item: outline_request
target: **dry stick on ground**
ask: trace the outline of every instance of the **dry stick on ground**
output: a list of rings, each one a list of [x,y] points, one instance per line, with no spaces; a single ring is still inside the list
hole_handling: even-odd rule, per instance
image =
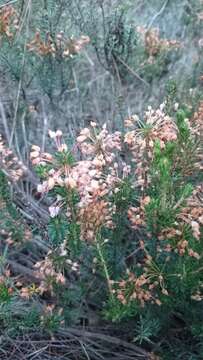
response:
[[[27,277],[33,281],[37,282],[35,283],[40,283],[40,278],[36,277],[34,273],[34,270],[32,270],[27,267],[16,262],[17,261],[7,259],[6,261],[10,266],[11,270],[16,274],[20,274]]]
[[[80,336],[85,339],[85,338],[89,339],[88,338],[106,342],[106,343],[113,344],[119,346],[127,347],[127,348],[132,350],[136,352],[141,356],[146,357],[147,353],[147,352],[141,349],[135,345],[128,342],[112,336],[98,333],[88,331],[74,328],[69,328],[66,330],[62,330],[58,332],[62,334],[62,335],[69,334],[73,335]]]
[[[32,220],[34,225],[35,223],[39,228],[40,224],[42,227],[46,226],[50,218],[49,215],[48,211],[42,205],[42,204],[38,205],[38,204],[32,197],[27,195],[20,189],[18,185],[14,184],[12,184],[12,186],[14,190],[14,195],[13,200],[16,205],[23,216],[29,220]]]
[[[74,359],[107,360],[150,360],[151,357],[149,353],[134,345],[118,338],[100,333],[95,333],[82,329],[68,328],[67,330],[61,329],[54,334],[54,338],[44,334],[35,332],[27,334],[26,336],[21,335],[16,338],[10,338],[5,336],[3,340],[3,352],[8,356],[12,354],[12,360],[23,359],[23,358],[28,359],[35,357],[39,352],[41,357],[37,359],[58,359],[57,355],[61,359]],[[1,351],[0,353],[0,359],[1,357]]]

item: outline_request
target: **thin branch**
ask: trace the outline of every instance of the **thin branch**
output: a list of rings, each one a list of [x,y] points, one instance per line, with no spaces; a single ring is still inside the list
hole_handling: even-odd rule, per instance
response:
[[[44,102],[43,100],[41,101],[42,105],[43,119],[43,128],[42,143],[41,148],[43,153],[45,151],[46,135],[47,134],[48,120],[45,110]]]
[[[9,130],[6,117],[4,109],[4,107],[1,101],[0,102],[0,112],[4,128],[7,141],[8,143],[9,141],[10,136],[9,134]]]
[[[32,270],[25,266],[18,263],[13,260],[11,260],[7,259],[6,261],[10,266],[12,270],[16,273],[27,276],[28,277],[37,282],[40,282],[40,278],[36,277],[33,270]]]
[[[4,7],[8,6],[17,2],[19,1],[17,0],[13,0],[9,1],[2,5],[0,5],[0,9]]]
[[[170,0],[166,0],[162,7],[161,8],[158,13],[156,13],[150,22],[147,28],[147,31],[149,31],[152,26],[154,22],[164,11],[169,1]]]
[[[66,329],[68,330],[64,330],[62,329],[58,332],[64,335],[70,334],[78,336],[82,336],[83,338],[98,339],[98,340],[113,344],[118,346],[122,346],[134,351],[137,352],[137,356],[139,353],[139,356],[144,358],[147,359],[148,353],[144,350],[140,348],[133,344],[129,343],[126,341],[112,336],[94,332],[87,331],[82,329],[70,328]]]
[[[130,72],[138,79],[142,82],[147,86],[149,87],[150,85],[143,79],[132,69],[118,56],[115,57],[128,69],[129,73]]]
[[[13,140],[14,135],[17,121],[17,115],[19,103],[21,90],[22,88],[23,75],[24,73],[25,61],[26,49],[27,41],[29,30],[29,22],[31,11],[31,3],[29,0],[27,9],[28,15],[27,26],[25,40],[24,44],[23,55],[21,71],[20,79],[18,87],[17,95],[16,99],[14,117],[13,124],[9,141],[9,147],[11,147]]]

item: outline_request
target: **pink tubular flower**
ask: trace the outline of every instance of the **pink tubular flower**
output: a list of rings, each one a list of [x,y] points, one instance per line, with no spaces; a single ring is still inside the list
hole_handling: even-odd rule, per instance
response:
[[[81,150],[82,154],[94,157],[93,162],[94,160],[94,165],[98,167],[102,167],[109,163],[113,161],[115,156],[112,151],[113,150],[121,151],[121,136],[120,132],[116,132],[113,134],[109,134],[106,128],[106,124],[103,125],[102,130],[99,131],[94,122],[91,126],[91,130],[86,128],[81,131],[79,137],[78,135],[77,141]]]
[[[50,216],[53,218],[57,216],[59,214],[60,208],[59,206],[50,206],[49,209]]]

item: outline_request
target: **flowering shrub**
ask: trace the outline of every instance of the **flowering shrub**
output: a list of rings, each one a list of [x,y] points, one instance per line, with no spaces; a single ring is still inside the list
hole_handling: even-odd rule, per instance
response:
[[[145,49],[148,55],[150,60],[153,61],[153,58],[158,55],[161,51],[167,51],[172,48],[176,48],[175,49],[180,47],[180,43],[178,41],[174,40],[162,39],[160,38],[159,29],[155,28],[150,29],[148,30],[142,27],[138,27],[137,31],[144,37],[145,47]]]
[[[179,350],[170,352],[168,358],[197,358],[202,352],[203,317],[202,312],[203,289],[202,234],[203,216],[202,157],[203,103],[192,113],[201,97],[201,26],[188,27],[182,18],[188,13],[187,21],[191,21],[191,14],[201,24],[201,6],[182,4],[179,8],[174,31],[173,16],[176,12],[175,5],[167,1],[159,7],[159,1],[146,7],[139,1],[76,1],[51,1],[23,1],[0,5],[0,27],[2,87],[0,106],[0,209],[0,313],[3,358],[9,352],[15,358],[23,345],[34,356],[49,357],[70,353],[79,358],[96,358],[105,355],[99,344],[107,342],[116,334],[108,356],[116,358],[114,347],[121,358],[135,358],[138,348],[130,342],[134,341],[157,354],[172,346]],[[152,105],[160,101],[160,96],[166,100],[159,108],[146,107],[146,98]],[[183,341],[183,352],[173,341]],[[191,342],[193,356],[186,354]],[[34,342],[26,341],[31,330]],[[12,334],[18,338],[10,348]],[[107,118],[112,131],[102,121]],[[44,333],[50,344],[42,342]],[[75,344],[82,356],[75,354]],[[96,327],[103,335],[93,333]],[[150,353],[149,359],[159,358]],[[140,115],[133,115],[135,107]],[[194,44],[199,44],[199,48],[194,50]],[[37,143],[30,148],[36,138]],[[148,358],[144,352],[142,358]]]
[[[15,11],[14,7],[8,5],[8,6],[3,7],[0,11],[0,37],[6,36],[8,39],[12,39],[14,35],[14,32],[18,29],[19,17],[16,10]]]
[[[12,269],[19,265],[11,260],[11,270],[6,264],[6,260],[2,257],[0,288],[0,315],[5,327],[10,326],[11,318],[3,314],[13,311],[12,304],[18,301],[23,305],[25,301],[31,309],[30,315],[21,313],[12,324],[13,332],[21,326],[21,322],[29,328],[31,322],[37,327],[48,330],[51,334],[59,328],[71,323],[77,324],[85,321],[85,303],[96,303],[104,318],[115,322],[136,319],[135,332],[135,341],[148,341],[165,329],[167,323],[175,316],[187,323],[187,328],[196,336],[201,336],[202,326],[199,311],[203,297],[202,286],[202,227],[203,223],[202,152],[201,136],[202,132],[202,103],[193,116],[186,118],[186,112],[176,106],[176,114],[173,118],[166,113],[167,106],[163,103],[157,111],[149,107],[142,121],[136,114],[125,120],[125,133],[117,131],[110,133],[105,124],[101,129],[95,122],[91,122],[89,127],[82,129],[71,147],[65,141],[62,131],[49,131],[49,136],[55,148],[55,152],[49,153],[34,144],[31,149],[30,159],[40,180],[35,193],[39,203],[46,198],[49,214],[49,222],[44,234],[48,240],[47,246],[42,244],[39,256],[33,254],[31,278],[13,277]],[[5,191],[5,176],[2,172],[1,198],[0,237],[5,245],[4,251],[15,254],[15,248],[33,246],[31,239],[32,231],[13,210],[9,210],[8,197]],[[4,173],[12,184],[17,184],[28,171],[1,139],[0,159]],[[26,254],[22,252],[23,262],[29,261]],[[26,266],[19,269],[27,272]],[[193,316],[189,319],[191,308]],[[44,298],[48,300],[44,306]]]
[[[19,161],[13,151],[7,147],[0,134],[0,164],[1,168],[0,173],[0,242],[3,244],[11,245],[15,243],[17,244],[31,239],[31,232],[29,228],[22,219],[19,215],[12,201],[9,191],[8,182],[11,184],[16,184],[26,174],[27,170],[21,161]]]
[[[83,48],[90,40],[88,36],[82,36],[78,39],[65,39],[64,36],[63,32],[60,32],[60,33],[56,35],[56,39],[52,39],[49,33],[46,34],[47,39],[44,42],[41,38],[41,35],[39,31],[37,31],[33,40],[29,43],[27,45],[28,50],[37,54],[41,56],[51,55],[54,56],[58,55],[62,55],[62,57],[73,56],[74,54],[78,54]]]
[[[30,4],[18,4],[8,5],[4,4],[0,9],[0,37],[2,49],[0,60],[1,67],[4,74],[8,71],[10,80],[18,82],[23,70],[25,76],[21,79],[23,92],[25,94],[29,88],[31,92],[41,89],[52,99],[59,90],[60,96],[67,89],[72,79],[72,69],[76,62],[79,55],[85,47],[90,42],[90,38],[84,34],[75,35],[75,32],[67,33],[67,22],[65,14],[66,7],[62,6],[59,10],[57,4],[49,2],[47,10],[45,4],[41,8],[35,2],[31,11]],[[19,102],[24,102],[23,96],[19,95]],[[55,27],[49,28],[52,21]],[[26,57],[26,63],[24,63],[23,57]]]
[[[149,107],[142,121],[135,115],[125,121],[126,131],[124,135],[119,132],[110,134],[105,124],[100,130],[96,123],[92,122],[89,128],[82,129],[74,146],[70,149],[65,142],[61,131],[49,131],[50,138],[55,142],[56,154],[43,153],[40,148],[34,145],[31,152],[31,160],[42,180],[38,187],[38,192],[43,196],[49,196],[51,203],[49,209],[51,221],[61,224],[62,234],[59,243],[55,244],[47,259],[39,265],[43,276],[40,288],[42,292],[50,290],[54,293],[54,284],[66,284],[67,272],[74,271],[80,278],[85,261],[84,252],[88,251],[92,256],[91,273],[101,271],[107,283],[108,304],[105,311],[106,316],[117,320],[140,313],[147,306],[165,306],[166,317],[172,309],[182,311],[187,304],[196,300],[200,301],[203,297],[201,272],[202,260],[201,230],[203,224],[202,187],[199,183],[199,178],[202,167],[202,159],[200,139],[202,124],[197,112],[191,120],[187,119],[183,110],[178,110],[174,120],[164,112],[164,103],[156,112]]]

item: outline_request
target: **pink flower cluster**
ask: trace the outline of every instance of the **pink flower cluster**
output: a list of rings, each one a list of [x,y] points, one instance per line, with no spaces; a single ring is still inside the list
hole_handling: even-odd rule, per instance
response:
[[[11,181],[16,182],[20,180],[23,176],[26,173],[27,169],[21,161],[20,161],[9,147],[6,146],[1,135],[0,136],[0,164],[2,169],[6,174]]]
[[[126,127],[132,129],[125,134],[124,141],[128,146],[132,153],[132,160],[135,164],[136,170],[135,169],[136,179],[135,186],[141,187],[141,189],[147,188],[150,183],[149,169],[150,163],[153,159],[153,153],[155,141],[159,141],[160,147],[164,148],[167,142],[175,141],[177,138],[178,130],[176,124],[172,118],[165,114],[164,109],[165,104],[162,104],[158,110],[153,110],[150,106],[145,114],[144,121],[139,120],[138,116],[134,115],[130,118],[125,121]]]
[[[33,165],[40,165],[44,166],[49,165],[49,170],[46,178],[38,187],[38,192],[43,193],[47,193],[57,187],[64,187],[69,192],[76,191],[79,196],[79,200],[74,212],[74,220],[81,225],[81,238],[85,240],[92,241],[96,235],[98,229],[102,226],[112,227],[111,215],[113,212],[111,204],[105,200],[106,196],[112,193],[112,191],[118,191],[118,186],[120,182],[118,164],[115,160],[117,154],[121,149],[121,135],[118,131],[114,134],[108,134],[105,124],[100,132],[95,123],[92,123],[90,129],[83,129],[77,139],[77,146],[85,159],[71,162],[66,161],[62,163],[54,156],[48,153],[42,152],[38,146],[32,146],[32,150],[30,155]],[[65,212],[68,217],[73,219],[73,211],[71,202],[66,203],[59,195],[49,208],[50,216],[56,217],[64,206],[66,206]],[[58,153],[65,156],[69,154],[72,156],[63,140],[62,131],[58,130],[55,132],[49,130],[49,135],[54,141]],[[131,168],[122,162],[122,177],[128,176]]]

